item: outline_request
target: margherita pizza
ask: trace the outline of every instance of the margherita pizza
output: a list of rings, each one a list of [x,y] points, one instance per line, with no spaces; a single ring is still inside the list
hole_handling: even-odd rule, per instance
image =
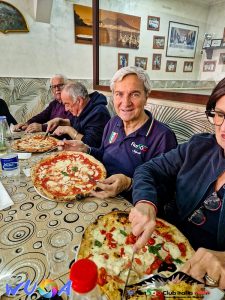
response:
[[[12,143],[12,149],[19,151],[31,152],[32,153],[39,152],[39,153],[48,151],[56,147],[57,145],[58,140],[56,138],[49,136],[44,137],[44,135],[42,134],[36,134],[32,135],[26,135],[22,138],[17,140]]]
[[[89,225],[84,234],[78,255],[78,259],[83,258],[88,258],[92,260],[97,264],[99,271],[99,275],[98,282],[104,292],[109,298],[114,300],[121,298],[121,291],[124,286],[129,268],[131,265],[132,249],[133,245],[136,241],[136,237],[131,233],[131,224],[128,219],[128,213],[118,211],[110,213],[96,220],[93,224]],[[165,275],[172,275],[175,271],[179,270],[184,263],[193,255],[194,251],[188,241],[178,229],[174,226],[161,219],[157,219],[156,228],[154,232],[146,245],[141,249],[139,253],[135,253],[129,278],[129,284],[138,283],[144,276],[160,272]]]
[[[44,196],[46,196],[50,199],[60,201],[68,201],[82,198],[89,195],[90,191],[95,190],[97,181],[105,179],[106,175],[106,171],[103,165],[97,160],[90,155],[79,152],[63,151],[56,154],[49,155],[36,164],[32,169],[31,177],[34,185],[38,191]]]

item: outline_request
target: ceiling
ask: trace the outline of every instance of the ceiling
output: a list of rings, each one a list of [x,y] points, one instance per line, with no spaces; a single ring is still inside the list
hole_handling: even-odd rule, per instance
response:
[[[225,0],[192,0],[192,2],[200,3],[205,5],[209,6],[222,3],[225,3]]]

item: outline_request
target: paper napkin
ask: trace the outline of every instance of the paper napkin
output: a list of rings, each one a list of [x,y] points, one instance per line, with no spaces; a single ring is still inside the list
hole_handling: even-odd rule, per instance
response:
[[[2,210],[14,204],[14,203],[6,190],[2,184],[0,180],[0,210]]]

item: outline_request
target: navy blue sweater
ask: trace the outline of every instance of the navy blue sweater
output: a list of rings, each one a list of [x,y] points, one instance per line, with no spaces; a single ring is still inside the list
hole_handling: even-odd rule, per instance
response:
[[[172,196],[176,193],[176,206],[177,212],[176,216],[180,222],[184,222],[188,218],[204,199],[214,191],[214,185],[219,175],[223,173],[225,169],[225,163],[224,150],[218,144],[214,134],[202,134],[194,135],[187,143],[181,144],[176,148],[149,161],[137,168],[134,175],[133,198],[134,203],[140,200],[149,200],[158,206],[163,202],[169,202]],[[216,250],[225,250],[225,197],[224,195],[218,222],[218,229],[214,234],[217,244],[214,248]],[[199,243],[198,247],[203,246]]]
[[[109,121],[110,117],[109,111],[106,106],[107,105],[107,101],[106,97],[102,94],[97,92],[92,92],[94,93],[89,94],[90,100],[81,113],[78,117],[72,117],[71,122],[71,126],[81,134],[84,135],[82,141],[86,144],[92,147],[99,147],[101,143],[103,133],[105,125]]]

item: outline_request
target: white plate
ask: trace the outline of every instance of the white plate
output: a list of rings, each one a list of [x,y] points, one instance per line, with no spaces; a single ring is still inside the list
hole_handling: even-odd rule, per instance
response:
[[[47,200],[53,201],[57,201],[58,200],[48,198],[48,197],[39,192],[35,186],[34,187],[35,191],[42,197],[46,199]]]

